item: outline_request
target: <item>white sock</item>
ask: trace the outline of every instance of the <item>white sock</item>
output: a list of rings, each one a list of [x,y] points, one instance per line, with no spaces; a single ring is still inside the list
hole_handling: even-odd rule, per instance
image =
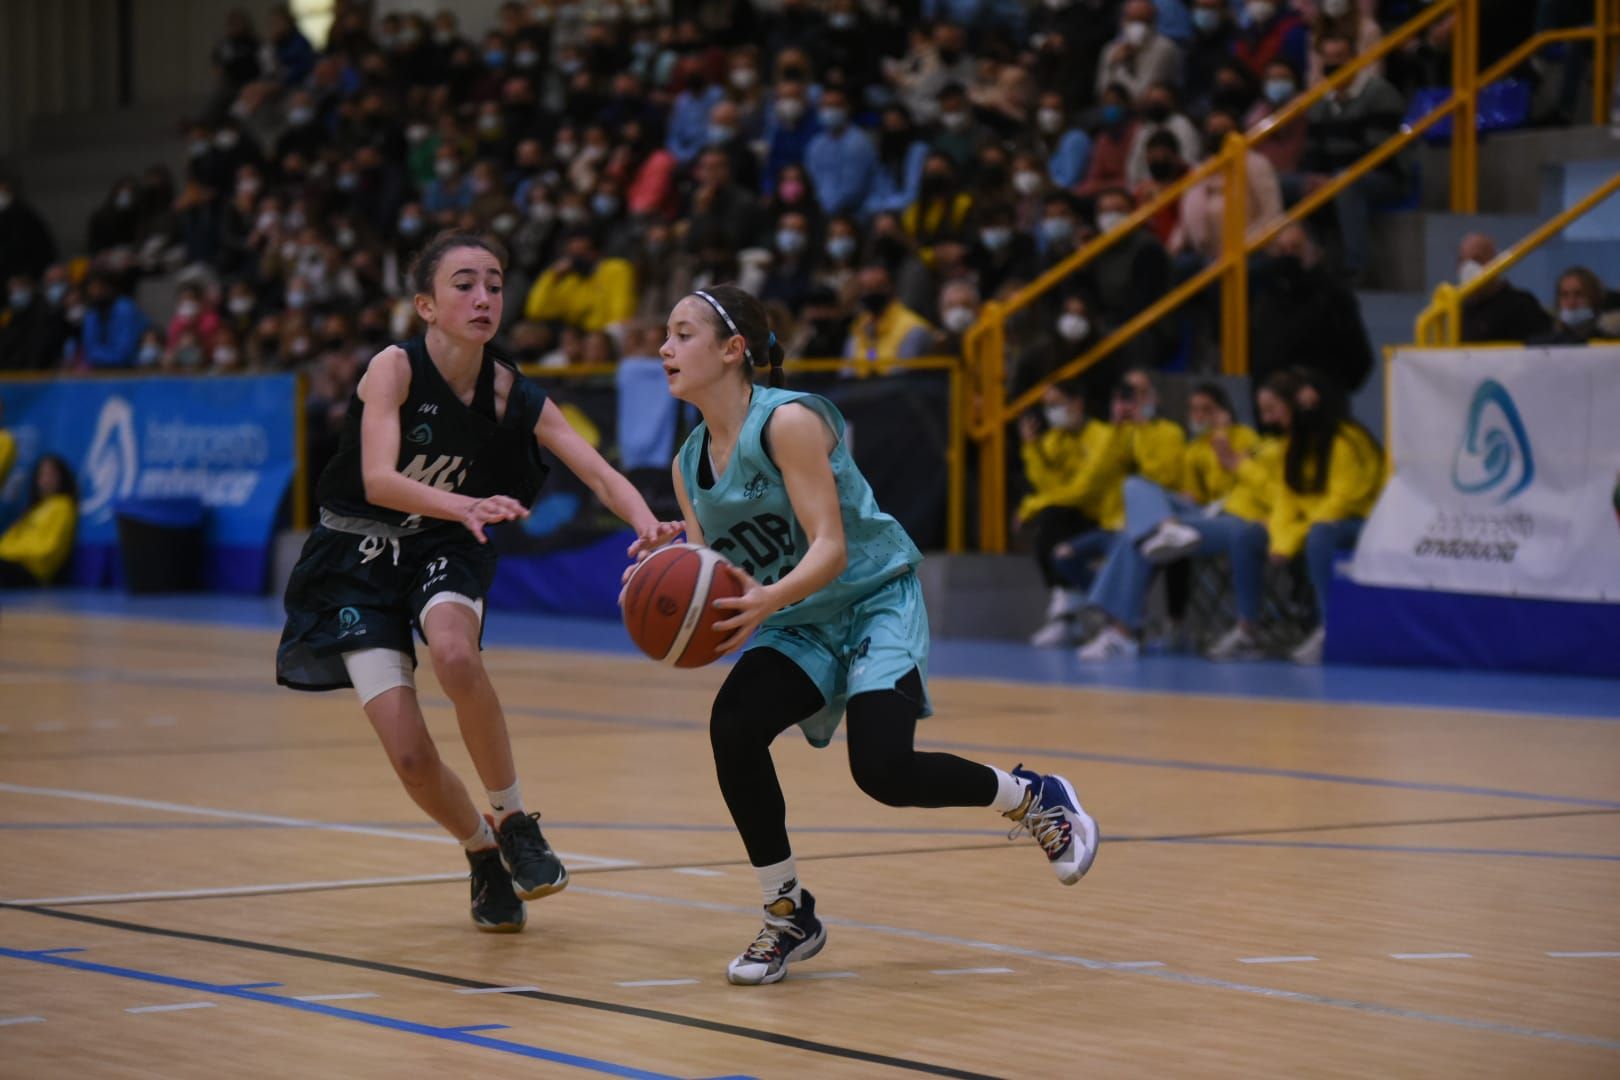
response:
[[[802,904],[802,892],[796,870],[794,857],[790,856],[785,860],[768,866],[754,868],[760,882],[764,906],[769,909],[772,904],[785,897],[791,900],[795,910]]]
[[[997,780],[997,792],[989,808],[1004,814],[1016,809],[1023,804],[1029,789],[1029,784],[993,766],[986,766],[994,772]]]
[[[496,846],[496,839],[487,819],[480,816],[478,830],[469,837],[461,840],[463,847],[470,852],[485,850]]]
[[[498,791],[486,791],[497,821],[504,819],[510,813],[523,813],[523,808],[520,782],[514,781],[513,785]]]

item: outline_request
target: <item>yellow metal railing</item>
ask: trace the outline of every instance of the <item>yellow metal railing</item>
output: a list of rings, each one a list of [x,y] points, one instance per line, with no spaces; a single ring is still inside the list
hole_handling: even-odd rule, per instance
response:
[[[1475,213],[1478,193],[1477,102],[1479,92],[1540,49],[1559,42],[1591,41],[1594,47],[1594,119],[1601,124],[1607,119],[1615,40],[1620,37],[1620,0],[1596,0],[1593,26],[1539,33],[1483,73],[1478,70],[1479,0],[1435,0],[1424,11],[1247,133],[1230,135],[1221,151],[1136,210],[1123,223],[1090,241],[1007,301],[989,303],[963,342],[972,399],[965,427],[979,449],[980,546],[991,553],[1007,550],[1006,426],[1036,402],[1049,386],[1078,375],[1109,356],[1219,278],[1221,282],[1221,367],[1226,374],[1246,374],[1249,350],[1247,257],[1269,244],[1286,226],[1303,220],[1367,174],[1395,157],[1443,119],[1452,118],[1450,202],[1453,213]],[[1217,175],[1225,176],[1221,253],[1210,264],[1102,338],[1089,349],[1010,402],[1006,398],[1006,332],[1008,319],[1033,304],[1197,185]],[[1253,147],[1302,118],[1316,102],[1353,82],[1360,73],[1449,17],[1451,25],[1453,84],[1446,100],[1281,214],[1265,222],[1248,222],[1246,157]]]
[[[964,372],[962,362],[956,357],[935,356],[914,359],[881,361],[885,373],[893,374],[915,371],[942,371],[946,373],[948,386],[946,459],[947,477],[947,551],[960,554],[966,548],[966,521],[965,478],[966,454]],[[614,364],[597,364],[550,368],[527,365],[522,370],[532,378],[571,380],[611,377],[617,369]],[[846,359],[805,359],[787,361],[784,366],[785,373],[843,373],[859,362]]]
[[[1449,346],[1461,343],[1462,328],[1461,311],[1463,304],[1568,225],[1620,191],[1620,169],[1587,195],[1525,236],[1511,247],[1501,252],[1471,281],[1463,285],[1439,284],[1431,301],[1416,320],[1414,339],[1418,345]]]

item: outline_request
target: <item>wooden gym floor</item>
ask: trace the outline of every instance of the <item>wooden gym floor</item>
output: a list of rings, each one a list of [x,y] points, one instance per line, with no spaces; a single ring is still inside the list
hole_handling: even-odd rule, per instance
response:
[[[462,856],[407,802],[349,694],[297,695],[272,686],[273,631],[20,608],[0,615],[0,910],[0,1076],[339,1076],[899,1077],[904,1076],[1614,1076],[1620,1073],[1620,723],[1610,718],[1195,696],[939,677],[923,744],[1065,772],[1100,821],[1106,841],[1090,876],[1065,890],[1027,839],[1010,845],[987,810],[892,810],[864,800],[849,779],[840,745],[817,753],[792,733],[777,748],[802,873],[830,926],[827,949],[776,987],[729,987],[723,967],[758,928],[756,887],[713,781],[703,720],[722,669],[678,673],[626,655],[493,647],[486,656],[507,707],[526,793],[574,874],[567,892],[532,904],[522,936],[483,936],[467,920]],[[424,668],[421,677],[430,723],[452,765],[474,779],[447,706]]]

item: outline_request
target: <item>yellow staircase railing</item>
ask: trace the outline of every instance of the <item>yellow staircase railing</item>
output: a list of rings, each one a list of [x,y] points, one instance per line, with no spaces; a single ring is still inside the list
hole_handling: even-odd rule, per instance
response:
[[[1394,157],[1447,117],[1452,118],[1450,205],[1453,213],[1475,213],[1478,193],[1477,107],[1479,92],[1541,48],[1565,41],[1593,42],[1594,122],[1606,123],[1616,39],[1620,37],[1620,0],[1596,0],[1592,26],[1539,33],[1483,73],[1478,68],[1479,0],[1435,0],[1425,10],[1249,132],[1229,136],[1221,151],[1136,210],[1124,222],[1091,240],[1008,300],[988,303],[963,342],[968,384],[966,433],[978,446],[979,542],[985,552],[1004,552],[1008,545],[1006,428],[1053,384],[1075,377],[1110,355],[1218,279],[1221,283],[1221,367],[1226,374],[1245,374],[1249,366],[1247,258],[1270,243],[1286,226],[1305,219],[1355,182]],[[1042,298],[1198,184],[1219,174],[1225,176],[1222,252],[1209,265],[1110,332],[1088,350],[1013,399],[1007,401],[1006,342],[1008,320]],[[1248,223],[1246,157],[1252,148],[1304,116],[1316,102],[1351,83],[1358,74],[1445,20],[1450,18],[1453,82],[1448,99],[1271,221]]]

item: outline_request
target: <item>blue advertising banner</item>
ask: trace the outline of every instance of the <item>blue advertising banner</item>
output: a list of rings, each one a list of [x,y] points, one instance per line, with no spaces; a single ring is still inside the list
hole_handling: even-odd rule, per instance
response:
[[[273,532],[296,467],[296,381],[291,375],[227,377],[99,379],[0,382],[5,425],[18,440],[18,461],[0,491],[0,523],[10,523],[25,506],[33,464],[41,454],[58,453],[74,469],[80,492],[80,517],[71,578],[76,585],[106,585],[119,581],[117,510],[136,500],[197,499],[205,506],[205,556],[201,584],[210,589],[243,592],[262,591]]]

